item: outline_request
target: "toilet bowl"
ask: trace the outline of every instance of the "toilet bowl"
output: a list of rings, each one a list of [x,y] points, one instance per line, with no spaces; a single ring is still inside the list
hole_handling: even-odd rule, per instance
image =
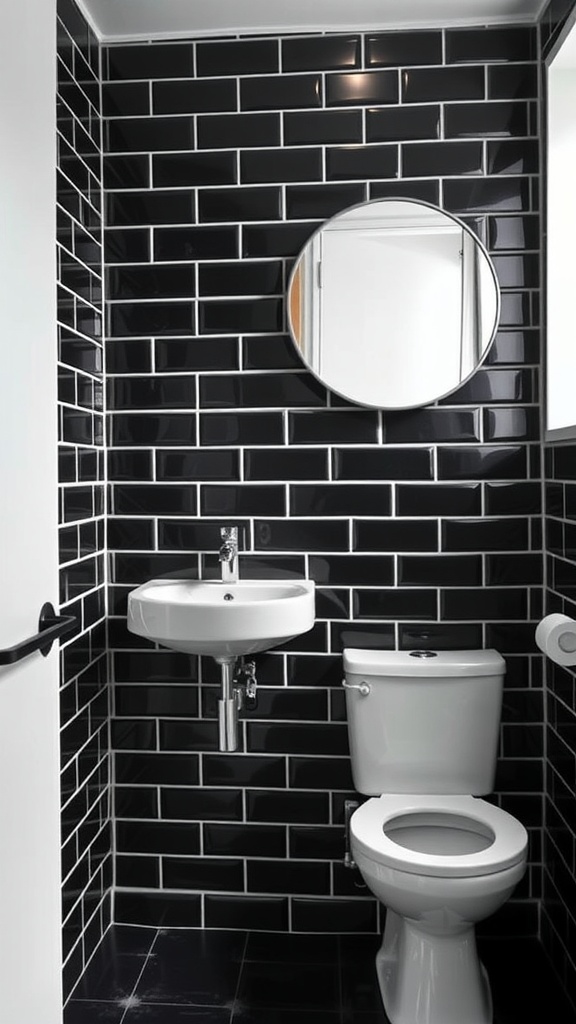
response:
[[[385,1010],[392,1024],[493,1024],[489,980],[476,952],[475,923],[493,914],[508,899],[526,870],[528,836],[522,824],[504,810],[480,798],[493,788],[505,663],[497,651],[397,652],[350,649],[344,650],[345,688],[353,775],[357,791],[371,797],[356,810],[349,821],[351,854],[369,889],[386,906],[386,924],[376,967]]]
[[[474,929],[475,922],[491,915],[506,901],[525,872],[528,833],[510,814],[487,802],[470,796],[440,796],[390,794],[368,800],[353,814],[350,825],[352,855],[367,885],[388,909],[383,944],[375,962],[383,1001],[393,1024],[491,1024],[492,1004],[487,976],[477,957]]]

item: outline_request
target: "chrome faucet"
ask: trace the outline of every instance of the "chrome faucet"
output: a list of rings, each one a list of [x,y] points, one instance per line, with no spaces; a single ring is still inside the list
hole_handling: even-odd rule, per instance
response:
[[[238,527],[224,527],[219,531],[223,542],[219,551],[219,560],[221,564],[222,582],[229,583],[234,583],[238,581]]]

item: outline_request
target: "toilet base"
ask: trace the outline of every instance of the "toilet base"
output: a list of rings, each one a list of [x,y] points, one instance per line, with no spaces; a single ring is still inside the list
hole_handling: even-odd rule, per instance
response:
[[[492,1024],[493,1018],[491,993],[487,974],[477,955],[474,926],[466,927],[452,934],[431,934],[421,929],[416,921],[408,920],[388,909],[382,946],[376,956],[376,967],[384,1008],[392,1024]]]

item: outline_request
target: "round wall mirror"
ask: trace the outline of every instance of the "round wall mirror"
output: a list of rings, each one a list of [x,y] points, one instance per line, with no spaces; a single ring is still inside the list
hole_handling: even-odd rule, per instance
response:
[[[474,233],[457,218],[432,205],[410,200],[401,201],[382,199],[355,206],[327,221],[311,238],[302,251],[292,273],[287,294],[291,337],[305,363],[319,380],[342,397],[362,405],[388,409],[399,409],[426,405],[453,392],[474,373],[487,354],[497,329],[500,301],[497,279],[489,254]]]

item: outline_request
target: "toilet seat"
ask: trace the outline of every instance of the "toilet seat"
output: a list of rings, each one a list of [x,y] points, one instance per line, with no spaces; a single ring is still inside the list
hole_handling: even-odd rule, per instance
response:
[[[353,842],[365,856],[378,863],[410,873],[441,877],[467,877],[487,875],[502,871],[521,862],[526,856],[527,834],[523,825],[507,812],[479,798],[467,795],[446,795],[385,794],[368,800],[355,811],[349,823]],[[393,836],[393,820],[400,817],[403,825],[409,825],[410,816],[414,816],[414,825],[454,828],[453,818],[461,819],[461,829],[487,838],[485,848],[469,853],[424,852],[395,842]],[[388,825],[391,829],[388,835],[385,830]]]

